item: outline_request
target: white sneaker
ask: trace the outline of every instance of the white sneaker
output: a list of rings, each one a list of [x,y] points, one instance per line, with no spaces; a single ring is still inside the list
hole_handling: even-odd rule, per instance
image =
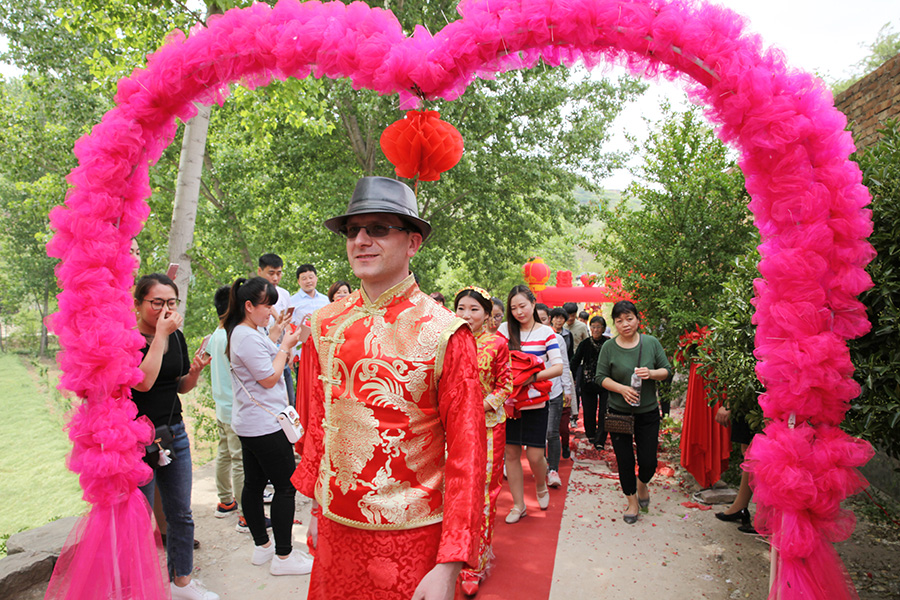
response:
[[[548,486],[556,488],[560,487],[562,483],[557,471],[549,470],[547,477],[547,482]]]
[[[213,592],[208,590],[195,580],[197,579],[192,579],[189,584],[183,587],[177,586],[174,582],[170,583],[171,596],[172,600],[219,600],[219,595]]]
[[[270,566],[270,574],[278,576],[281,575],[306,575],[312,572],[313,559],[303,554],[299,550],[295,550],[285,558],[275,556],[272,560]]]
[[[259,546],[255,546],[252,556],[251,561],[253,565],[263,565],[275,556],[275,547],[274,543],[270,543],[269,547]]]
[[[263,502],[269,505],[272,501],[274,496],[274,487],[272,484],[268,484],[264,490],[263,495]]]

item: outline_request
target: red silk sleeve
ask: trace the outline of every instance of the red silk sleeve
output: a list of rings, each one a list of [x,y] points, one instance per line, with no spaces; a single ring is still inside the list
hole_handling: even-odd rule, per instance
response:
[[[296,447],[301,459],[291,479],[296,489],[305,496],[314,499],[314,492],[323,451],[323,434],[322,423],[324,416],[324,393],[322,381],[318,378],[321,372],[316,349],[311,336],[303,346],[298,378],[297,410],[305,432],[303,437],[297,442]]]
[[[492,364],[492,371],[493,387],[487,399],[490,404],[496,409],[503,405],[510,396],[513,390],[513,383],[509,351],[508,346],[504,343],[495,345],[495,354]]]
[[[437,562],[442,563],[462,561],[474,567],[477,559],[484,502],[486,451],[486,430],[481,388],[479,380],[474,337],[468,327],[461,327],[449,339],[438,389],[439,412],[446,434],[447,451],[442,533]]]

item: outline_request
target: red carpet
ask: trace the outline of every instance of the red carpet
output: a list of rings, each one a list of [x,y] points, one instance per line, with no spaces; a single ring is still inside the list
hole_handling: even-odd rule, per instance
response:
[[[567,487],[572,465],[572,460],[561,459],[559,473],[563,483],[560,488],[550,489],[551,498],[549,508],[542,512],[537,504],[532,476],[524,455],[522,459],[525,474],[525,490],[527,515],[516,524],[510,525],[505,523],[505,517],[514,505],[506,480],[499,497],[494,538],[495,559],[489,576],[480,586],[476,600],[545,600],[549,597],[562,516],[565,504]],[[456,598],[467,598],[459,594]]]

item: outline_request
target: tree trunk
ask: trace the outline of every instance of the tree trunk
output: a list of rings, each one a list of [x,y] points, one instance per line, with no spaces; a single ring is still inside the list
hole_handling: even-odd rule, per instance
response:
[[[198,114],[185,124],[182,147],[180,156],[172,218],[168,242],[168,250],[169,262],[180,265],[175,280],[179,292],[180,300],[179,311],[184,315],[191,278],[191,259],[189,253],[192,246],[201,181],[204,155],[211,111],[210,107],[198,105]]]
[[[46,357],[48,348],[48,329],[46,323],[46,319],[49,314],[49,300],[50,292],[49,287],[45,287],[43,295],[40,313],[41,319],[39,357],[42,358]]]

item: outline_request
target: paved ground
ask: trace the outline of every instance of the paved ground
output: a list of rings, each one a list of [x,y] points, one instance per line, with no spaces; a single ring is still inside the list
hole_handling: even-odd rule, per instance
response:
[[[625,505],[616,480],[605,462],[580,439],[564,512],[550,598],[560,599],[608,597],[677,600],[743,598],[765,598],[768,573],[768,546],[758,538],[740,534],[733,524],[720,523],[714,516],[714,510],[703,511],[680,506],[691,499],[673,477],[657,477],[651,485],[652,510],[632,527],[620,520]],[[195,471],[194,510],[198,538],[203,546],[194,554],[198,577],[225,600],[259,598],[285,594],[298,599],[305,598],[309,577],[270,577],[267,566],[255,567],[248,562],[253,547],[249,535],[234,531],[236,516],[218,520],[212,516],[216,500],[212,463]],[[297,495],[297,517],[303,524],[294,527],[295,548],[304,546],[310,502]],[[519,597],[515,600],[545,600]]]

